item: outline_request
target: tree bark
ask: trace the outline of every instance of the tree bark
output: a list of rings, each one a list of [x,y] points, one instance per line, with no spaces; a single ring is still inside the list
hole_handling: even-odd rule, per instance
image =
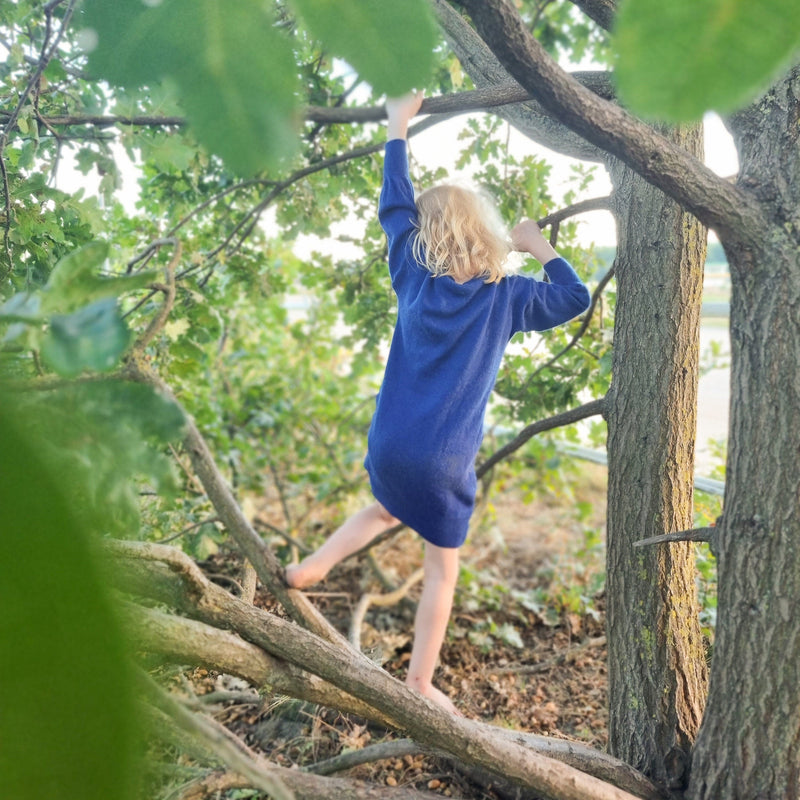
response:
[[[691,527],[693,516],[693,483],[699,351],[699,329],[706,230],[675,203],[619,162],[610,162],[618,227],[616,274],[618,292],[615,316],[613,382],[605,402],[608,427],[607,628],[609,644],[609,751],[667,787],[684,786],[691,748],[702,717],[707,679],[704,647],[699,623],[693,545],[687,543],[635,549],[637,540]],[[696,127],[672,132],[675,142],[702,157],[702,130]]]
[[[718,617],[708,705],[694,755],[689,795],[694,800],[800,797],[800,632],[796,617],[800,602],[800,307],[800,66],[796,68],[761,101],[731,121],[740,157],[740,185],[759,199],[770,226],[750,248],[723,241],[731,268],[731,412],[725,506],[718,543]]]

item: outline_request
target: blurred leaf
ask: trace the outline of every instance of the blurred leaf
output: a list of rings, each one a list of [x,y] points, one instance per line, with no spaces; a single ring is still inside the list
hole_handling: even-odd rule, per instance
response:
[[[129,342],[130,332],[120,316],[115,298],[108,298],[94,303],[69,315],[56,315],[52,317],[49,330],[42,344],[42,355],[48,365],[62,376],[73,377],[85,370],[106,371],[114,368]]]
[[[210,151],[219,155],[232,170],[244,175],[256,172],[295,152],[298,85],[294,58],[289,41],[276,30],[267,7],[257,0],[168,0],[146,5],[139,0],[86,0],[85,25],[97,34],[97,45],[88,58],[91,70],[98,76],[127,88],[171,78],[177,84],[179,97],[197,137]]]
[[[58,311],[62,314],[82,307],[93,301],[111,297],[117,297],[126,292],[142,289],[152,283],[155,277],[154,272],[145,272],[134,275],[115,277],[102,277],[96,274],[107,258],[110,248],[106,242],[93,241],[69,254],[57,263],[47,283],[42,300],[42,311],[47,312]]]
[[[9,412],[6,398],[0,405],[0,505],[3,509],[4,530],[0,538],[0,563],[11,565],[0,582],[0,671],[0,773],[3,777],[3,796],[13,800],[73,800],[78,797],[88,800],[127,799],[133,797],[134,757],[138,726],[125,644],[105,588],[107,576],[101,574],[85,530],[47,465],[43,463],[33,440],[15,431],[13,412]]]
[[[377,2],[373,0],[350,0],[344,3],[333,0],[292,0],[309,30],[331,52],[347,61],[379,93],[397,96],[428,82],[432,74],[434,49],[437,42],[437,30],[428,4],[422,0],[404,0],[400,2]]]
[[[757,3],[737,3],[730,0],[672,0],[666,3],[654,3],[649,0],[628,0],[621,4],[616,21],[614,38],[619,57],[615,74],[621,97],[635,112],[647,117],[675,121],[698,120],[707,109],[730,113],[756,98],[791,62],[800,50],[800,28],[797,24],[797,0],[763,0]]]

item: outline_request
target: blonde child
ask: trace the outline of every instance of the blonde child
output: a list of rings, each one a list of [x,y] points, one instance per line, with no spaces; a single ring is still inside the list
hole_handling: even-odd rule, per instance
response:
[[[551,282],[545,283],[523,275],[506,275],[502,267],[510,248],[496,214],[478,194],[456,186],[439,186],[423,192],[416,200],[408,171],[406,140],[408,124],[421,107],[420,93],[387,101],[388,128],[379,218],[388,239],[388,266],[398,303],[397,321],[369,435],[365,464],[376,502],[352,516],[313,554],[287,569],[287,583],[294,588],[304,588],[322,579],[334,565],[360,549],[400,520],[424,538],[424,584],[415,619],[414,641],[406,682],[453,713],[459,713],[450,699],[431,683],[449,619],[458,572],[459,546],[465,541],[476,492],[474,463],[482,438],[484,414],[508,340],[518,331],[544,330],[566,322],[587,309],[590,295],[570,265],[555,252],[532,220],[522,221],[511,232],[511,245],[542,262]]]

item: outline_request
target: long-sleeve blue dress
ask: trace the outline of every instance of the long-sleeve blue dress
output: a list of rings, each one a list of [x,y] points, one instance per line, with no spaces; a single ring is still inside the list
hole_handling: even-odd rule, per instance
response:
[[[558,257],[544,265],[551,283],[513,274],[488,285],[481,277],[460,284],[448,276],[435,277],[413,257],[412,242],[417,230],[417,212],[409,174],[405,140],[395,139],[386,143],[383,184],[379,206],[379,219],[388,239],[388,263],[393,287],[398,299],[398,316],[368,438],[368,451],[365,462],[374,496],[392,514],[436,546],[453,548],[464,543],[476,495],[475,459],[482,439],[485,410],[508,342],[519,331],[545,330],[570,320],[588,308],[590,297],[587,289],[568,262]]]

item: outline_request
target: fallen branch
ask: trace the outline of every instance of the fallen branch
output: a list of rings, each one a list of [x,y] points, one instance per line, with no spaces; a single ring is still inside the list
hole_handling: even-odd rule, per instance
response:
[[[165,712],[179,728],[197,738],[227,766],[245,777],[251,786],[266,792],[274,800],[295,800],[295,795],[274,768],[263,758],[251,750],[237,737],[220,724],[210,718],[190,711],[168,693],[162,689],[145,673],[141,673],[141,683],[147,687],[147,694],[158,708]]]
[[[540,755],[532,744],[509,738],[510,732],[482,723],[451,715],[350,648],[342,649],[300,627],[240,601],[206,579],[191,559],[179,551],[164,555],[164,548],[136,543],[115,543],[112,550],[127,557],[126,569],[120,571],[121,578],[138,568],[140,579],[152,574],[150,596],[191,614],[207,625],[234,631],[244,639],[272,656],[318,676],[344,693],[360,700],[374,711],[368,717],[374,719],[376,710],[385,719],[391,719],[422,746],[443,751],[454,758],[496,773],[500,764],[505,777],[519,785],[526,786],[553,800],[630,800],[635,796],[568,766],[572,753],[559,751],[564,762]],[[145,561],[166,557],[172,569]],[[598,753],[598,769],[608,770],[608,760]],[[656,798],[658,794],[639,792],[640,797]],[[642,786],[651,784],[641,775]],[[625,776],[632,771],[626,766]]]
[[[364,618],[370,605],[384,607],[395,605],[407,595],[410,589],[424,578],[424,570],[420,568],[413,573],[400,587],[390,592],[379,594],[365,593],[360,599],[352,615],[349,636],[349,641],[356,650],[361,650],[361,637],[360,633]]]
[[[314,764],[304,768],[304,771],[320,775],[327,775],[346,770],[367,763],[371,763],[387,759],[402,758],[407,755],[415,756],[427,752],[411,739],[398,739],[370,745],[360,749],[347,752]]]
[[[589,640],[581,645],[574,647],[552,658],[536,664],[519,665],[511,665],[503,667],[493,667],[491,672],[522,674],[534,674],[546,671],[554,667],[574,661],[590,649],[605,646],[607,641],[605,636],[599,636]]]
[[[246,518],[217,466],[209,448],[191,416],[185,412],[167,384],[154,372],[143,364],[140,359],[130,359],[126,364],[125,373],[128,378],[152,386],[182,409],[186,421],[184,444],[195,472],[222,522],[245,556],[253,566],[260,580],[283,606],[291,617],[328,641],[349,649],[347,643],[300,591],[289,588],[285,580],[283,567]]]

